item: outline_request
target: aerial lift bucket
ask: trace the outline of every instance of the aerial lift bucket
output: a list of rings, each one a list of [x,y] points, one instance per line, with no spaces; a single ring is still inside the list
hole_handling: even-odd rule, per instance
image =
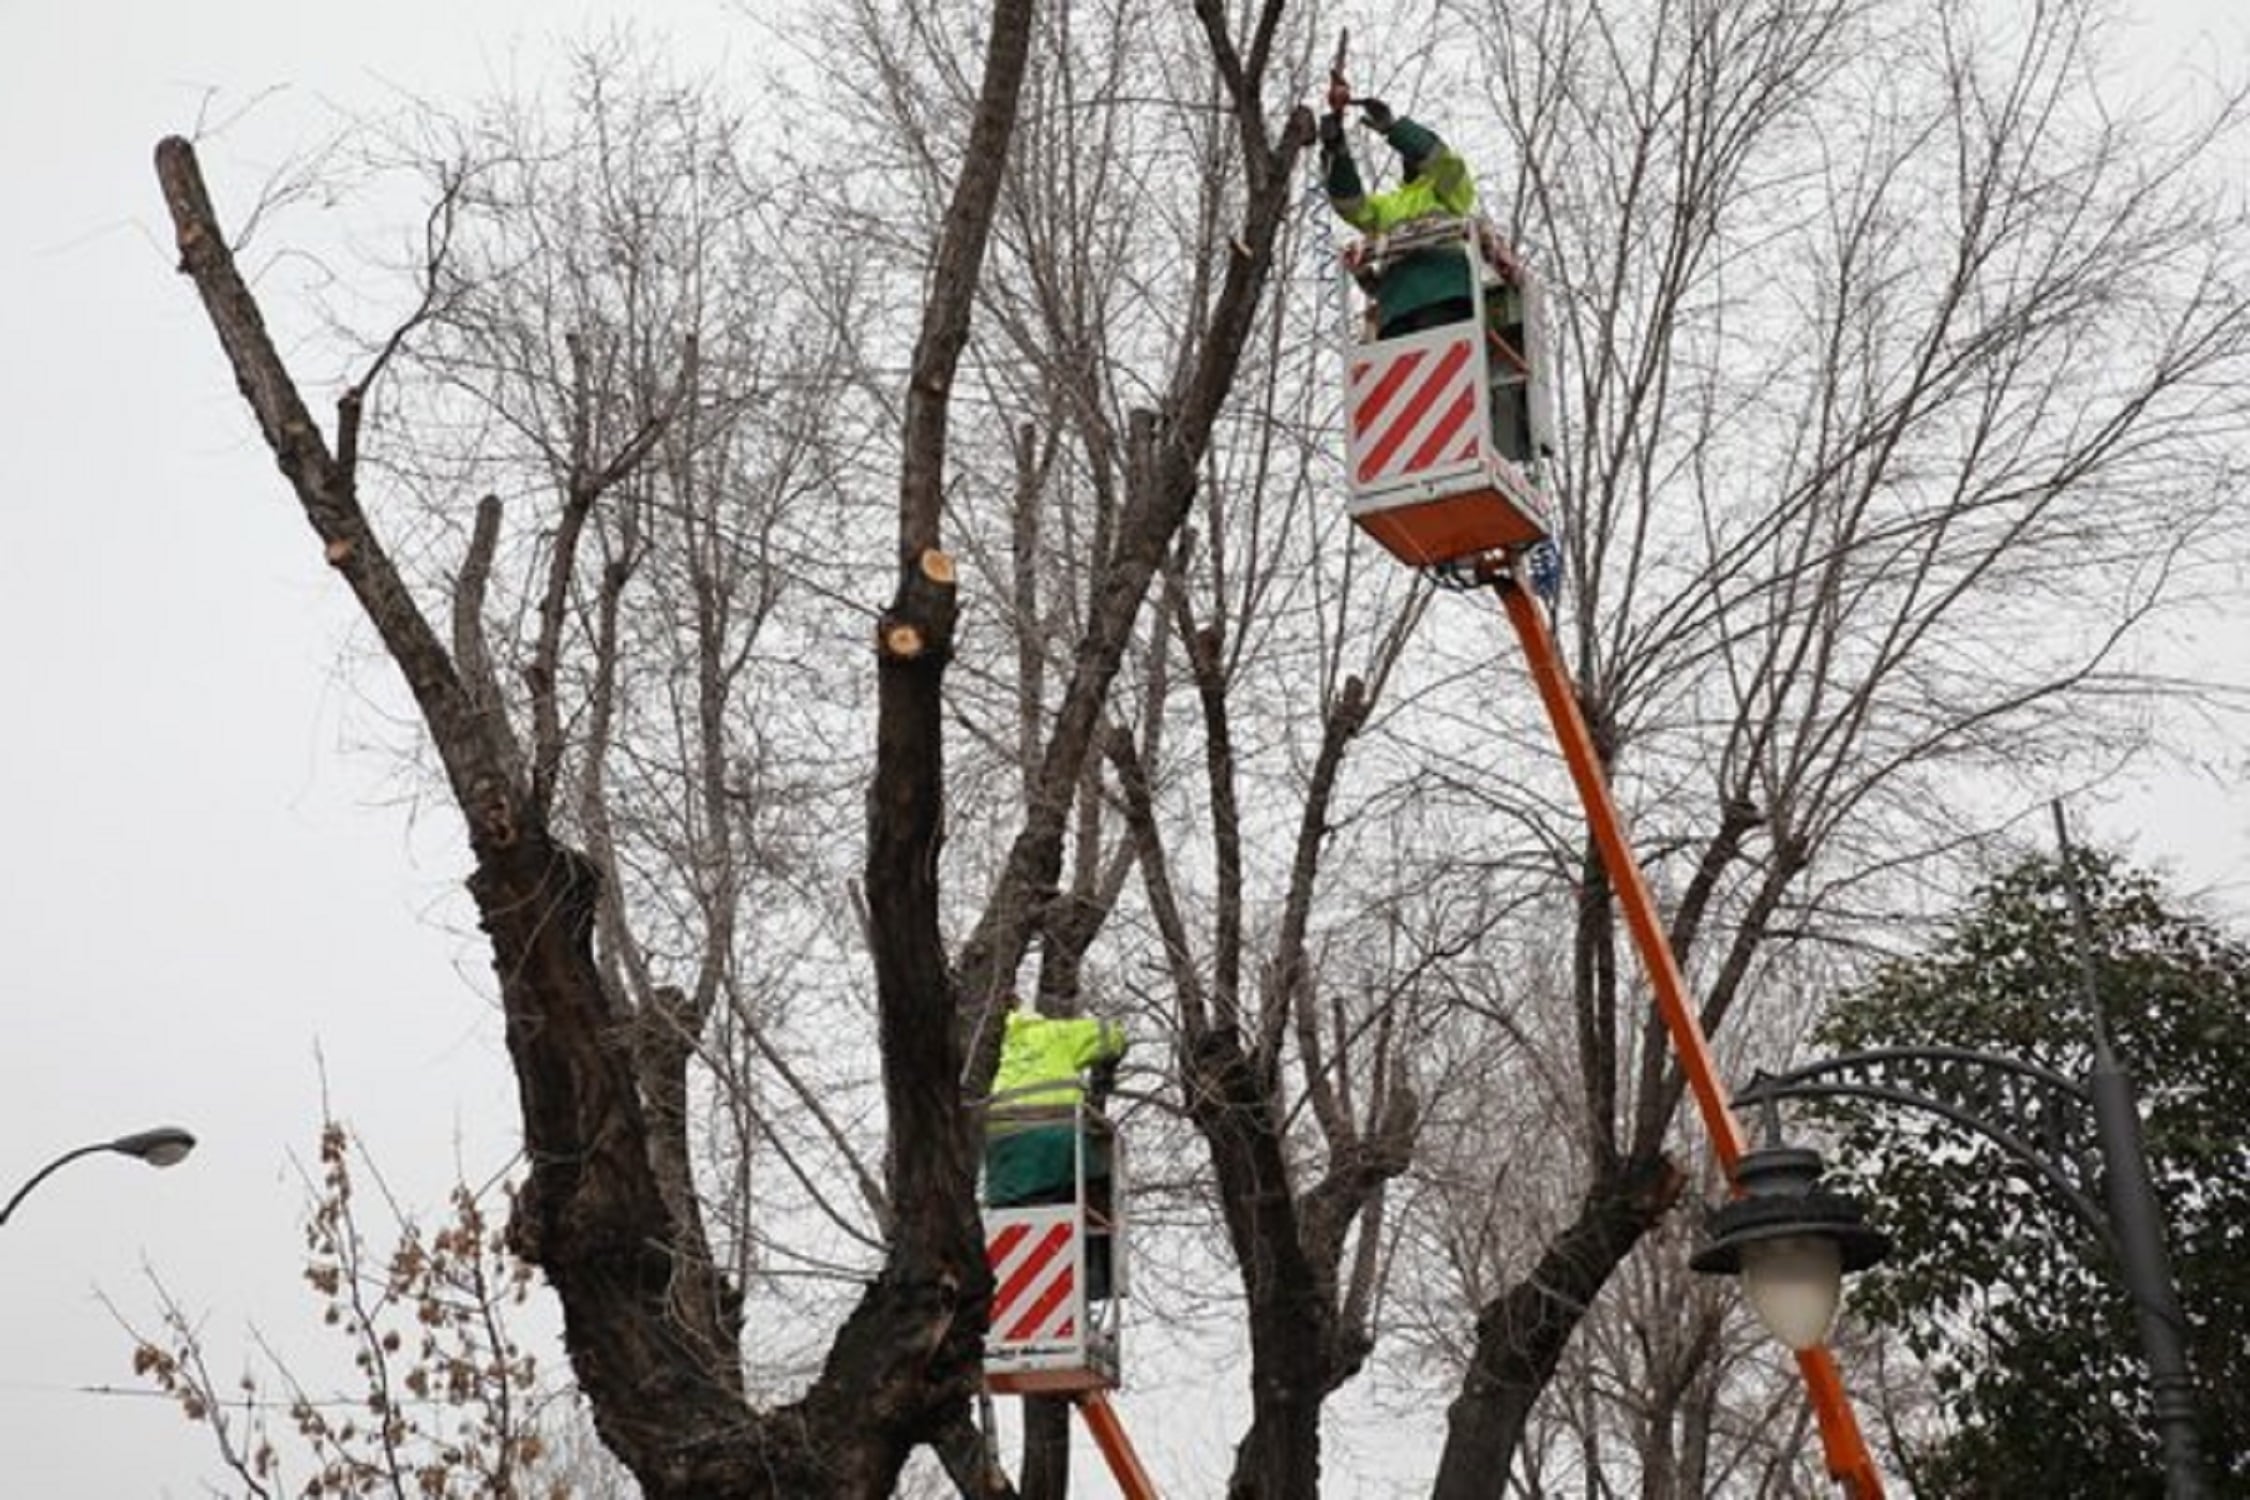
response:
[[[1126,1216],[1128,1177],[1124,1143],[1107,1117],[1082,1101],[1066,1105],[996,1105],[987,1112],[987,1134],[997,1139],[1018,1131],[1067,1129],[1073,1132],[1074,1183],[1067,1201],[987,1205],[983,1211],[987,1256],[994,1283],[985,1354],[985,1387],[990,1394],[1066,1396],[1073,1401],[1127,1500],[1157,1500],[1153,1487],[1108,1396],[1121,1381],[1120,1343],[1122,1304],[1127,1291]],[[1106,1183],[1087,1169],[1097,1154],[1107,1162]]]
[[[1482,573],[1549,536],[1554,524],[1540,473],[1555,444],[1540,285],[1486,220],[1435,218],[1352,242],[1344,252],[1344,268],[1362,288],[1374,288],[1388,265],[1405,256],[1460,255],[1470,266],[1471,310],[1467,318],[1386,338],[1377,335],[1378,309],[1368,303],[1347,362],[1348,510],[1355,522],[1396,558],[1417,568]]]
[[[1539,283],[1484,220],[1472,218],[1424,221],[1347,246],[1344,266],[1365,289],[1375,286],[1388,259],[1414,253],[1459,253],[1469,261],[1473,294],[1470,318],[1380,338],[1376,308],[1367,308],[1347,368],[1349,510],[1354,520],[1395,557],[1450,584],[1495,586],[1518,635],[1688,1083],[1721,1164],[1731,1173],[1744,1144],[1707,1040],[1608,789],[1604,773],[1529,575],[1529,553],[1555,529],[1542,471],[1556,448]],[[1829,1350],[1817,1347],[1798,1354],[1831,1468],[1855,1500],[1878,1500],[1883,1489]]]

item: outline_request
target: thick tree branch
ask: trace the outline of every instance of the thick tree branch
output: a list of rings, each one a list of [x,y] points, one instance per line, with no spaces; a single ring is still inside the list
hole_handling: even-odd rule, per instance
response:
[[[503,515],[499,497],[487,494],[478,504],[471,540],[453,589],[452,626],[453,655],[508,784],[520,797],[526,789],[522,751],[508,717],[507,703],[492,664],[483,617]]]
[[[1104,566],[1023,826],[958,966],[962,1003],[972,1009],[963,1030],[977,1032],[982,1010],[1008,991],[1042,905],[1056,887],[1071,790],[1094,743],[1108,694],[1154,575],[1186,517],[1196,487],[1196,472],[1240,361],[1272,263],[1275,240],[1292,204],[1290,168],[1313,134],[1313,116],[1301,109],[1293,115],[1259,188],[1250,197],[1242,236],[1229,257],[1224,287],[1168,422],[1147,429],[1153,452],[1146,483],[1128,494],[1113,553]],[[998,1057],[992,1027],[980,1028],[993,1043],[972,1060],[970,1087],[981,1089]]]
[[[156,167],[176,232],[182,271],[191,278],[269,448],[323,545],[326,559],[345,578],[405,679],[430,731],[458,805],[468,820],[471,843],[480,850],[506,847],[517,835],[517,814],[504,754],[487,732],[482,713],[368,522],[348,472],[333,458],[268,334],[256,301],[243,281],[208,196],[192,146],[180,137],[168,137],[156,149]]]

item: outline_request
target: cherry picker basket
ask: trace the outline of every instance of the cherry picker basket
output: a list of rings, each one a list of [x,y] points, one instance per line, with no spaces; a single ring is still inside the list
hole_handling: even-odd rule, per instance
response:
[[[1073,1181],[1066,1199],[984,1206],[983,1217],[988,1261],[995,1282],[984,1364],[986,1389],[1000,1394],[1055,1394],[1114,1389],[1119,1384],[1121,1303],[1126,1291],[1125,1212],[1127,1182],[1124,1144],[1112,1121],[1081,1099],[1067,1104],[995,1104],[986,1115],[987,1139],[996,1142],[1032,1131],[1070,1131]],[[1107,1174],[1089,1169],[1106,1161]]]
[[[1544,463],[1554,447],[1549,372],[1539,282],[1483,218],[1431,218],[1350,243],[1343,252],[1346,271],[1371,295],[1391,261],[1410,255],[1459,254],[1469,262],[1472,295],[1468,317],[1386,338],[1377,334],[1379,310],[1369,304],[1347,360],[1348,510],[1355,522],[1394,556],[1415,567],[1450,572],[1498,567],[1551,534],[1554,513],[1542,485]]]

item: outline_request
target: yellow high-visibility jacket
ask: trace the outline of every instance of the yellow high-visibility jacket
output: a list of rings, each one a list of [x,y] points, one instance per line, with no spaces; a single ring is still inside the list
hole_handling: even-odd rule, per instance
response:
[[[1338,215],[1363,232],[1382,232],[1429,215],[1463,216],[1475,210],[1477,196],[1474,181],[1463,158],[1428,127],[1405,117],[1397,118],[1386,137],[1403,158],[1418,167],[1401,185],[1384,192],[1366,195],[1348,150],[1339,150],[1330,158],[1327,188]]]
[[[1387,192],[1366,193],[1348,149],[1340,145],[1327,156],[1327,189],[1333,208],[1347,223],[1366,233],[1382,233],[1429,216],[1464,217],[1474,212],[1478,198],[1467,163],[1430,128],[1400,116],[1388,130],[1387,140],[1413,168],[1404,182]],[[1386,337],[1428,306],[1463,301],[1471,296],[1470,270],[1463,252],[1446,246],[1416,251],[1392,261],[1375,292],[1381,332]]]
[[[1071,1104],[1079,1097],[1078,1077],[1083,1070],[1122,1057],[1129,1042],[1120,1023],[1087,1018],[1051,1018],[1015,1009],[1007,1014],[1000,1062],[993,1084],[993,1102],[999,1106]]]

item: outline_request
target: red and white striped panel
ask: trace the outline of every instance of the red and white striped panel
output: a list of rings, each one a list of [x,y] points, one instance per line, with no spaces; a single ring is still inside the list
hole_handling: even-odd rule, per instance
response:
[[[1377,346],[1350,365],[1349,400],[1354,486],[1362,489],[1414,477],[1428,470],[1474,459],[1479,451],[1480,430],[1476,420],[1479,372],[1471,329],[1438,343],[1419,343],[1398,350]]]
[[[988,1237],[988,1261],[996,1284],[991,1307],[990,1335],[1000,1345],[1072,1340],[1076,1335],[1076,1227],[1071,1209],[1057,1215],[1029,1217],[995,1225]]]

